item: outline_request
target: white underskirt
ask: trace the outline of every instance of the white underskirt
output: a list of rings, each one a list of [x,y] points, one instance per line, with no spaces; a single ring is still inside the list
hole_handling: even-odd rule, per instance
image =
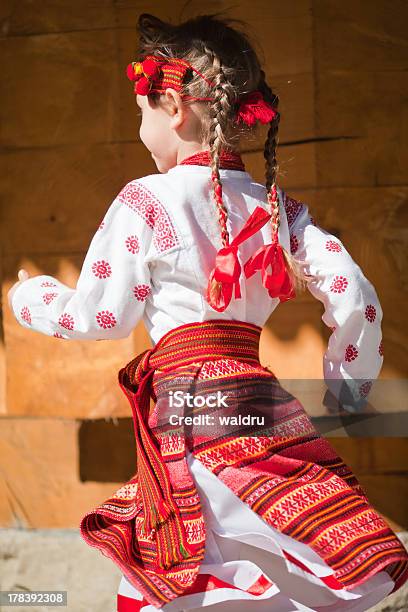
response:
[[[208,612],[268,612],[292,612],[296,611],[333,612],[341,611],[364,612],[381,601],[394,589],[394,582],[386,571],[379,572],[352,590],[334,590],[318,578],[333,575],[333,570],[308,546],[280,532],[268,524],[242,501],[217,477],[187,450],[188,465],[200,495],[206,527],[206,551],[199,573],[210,574],[238,588],[217,588],[204,592],[182,596],[164,605],[160,610],[167,612],[197,611],[205,607]],[[117,592],[121,595],[138,600],[143,599],[140,593],[123,575]],[[245,592],[262,576],[274,583],[261,596]],[[317,575],[312,575],[286,559],[283,549],[299,560]],[[158,609],[151,605],[141,607],[142,612],[154,612]]]

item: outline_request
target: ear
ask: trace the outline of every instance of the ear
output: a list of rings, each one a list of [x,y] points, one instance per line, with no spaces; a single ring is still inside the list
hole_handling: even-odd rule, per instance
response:
[[[178,128],[184,121],[186,116],[186,111],[185,106],[182,99],[180,95],[177,91],[172,88],[166,88],[165,95],[166,106],[171,117],[170,126],[174,129]]]

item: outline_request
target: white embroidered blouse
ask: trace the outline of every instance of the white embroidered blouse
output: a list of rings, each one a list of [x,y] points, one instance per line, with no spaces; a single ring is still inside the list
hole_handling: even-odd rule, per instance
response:
[[[142,318],[154,345],[168,331],[182,324],[211,319],[236,319],[263,326],[280,302],[278,298],[271,299],[262,285],[259,272],[248,279],[241,275],[241,299],[232,299],[225,312],[214,311],[204,298],[209,275],[214,265],[216,253],[222,246],[219,222],[213,198],[209,166],[180,164],[163,174],[153,174],[131,181],[122,189],[108,209],[90,244],[75,289],[48,275],[40,275],[27,279],[18,287],[12,298],[12,307],[15,317],[22,326],[60,339],[98,340],[119,339],[129,335]],[[279,231],[279,242],[294,255],[310,278],[307,289],[324,304],[323,322],[332,330],[323,360],[323,376],[328,387],[338,399],[342,382],[359,380],[352,391],[355,402],[367,395],[373,380],[377,378],[383,363],[381,322],[383,314],[376,291],[339,239],[316,224],[307,205],[290,197],[278,188],[281,221]],[[220,172],[223,188],[223,200],[228,212],[227,226],[232,240],[257,206],[267,207],[265,186],[254,181],[247,171],[223,168]],[[238,247],[241,266],[260,247],[271,242],[270,223]]]

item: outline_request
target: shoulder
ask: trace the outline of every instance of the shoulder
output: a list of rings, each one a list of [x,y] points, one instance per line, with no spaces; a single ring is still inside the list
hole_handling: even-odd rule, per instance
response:
[[[302,202],[300,200],[290,196],[289,194],[282,190],[282,196],[284,208],[287,216],[288,222],[289,227],[293,226],[296,220],[304,213],[307,206]]]
[[[282,188],[276,184],[278,197],[280,205],[280,209],[285,212],[289,229],[291,229],[295,222],[304,219],[308,216],[310,217],[308,205],[302,202],[302,201],[291,196]],[[252,180],[251,185],[253,194],[260,200],[266,203],[266,188],[264,184]],[[312,223],[314,219],[310,218]]]
[[[283,190],[280,190],[283,204],[287,218],[289,229],[293,228],[296,225],[306,222],[316,228],[316,222],[313,216],[311,215],[309,205],[299,199],[292,197]]]
[[[159,174],[153,174],[133,179],[126,183],[119,193],[117,198],[125,204],[134,200],[136,202],[140,199],[146,199],[149,195],[156,196],[156,193],[161,181],[159,177],[163,176]]]
[[[117,199],[120,203],[126,206],[142,219],[153,232],[153,241],[158,252],[162,252],[179,245],[179,241],[173,220],[167,209],[168,203],[171,199],[170,192],[166,198],[166,188],[169,182],[165,174],[157,174],[148,175],[129,181],[118,194]]]
[[[159,173],[152,174],[133,179],[124,186],[117,197],[123,202],[141,203],[150,200],[152,206],[165,208],[174,196],[174,192],[176,188],[174,181],[170,175]]]

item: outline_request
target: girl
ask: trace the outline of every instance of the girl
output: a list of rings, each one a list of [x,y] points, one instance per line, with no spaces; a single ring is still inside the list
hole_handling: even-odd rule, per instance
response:
[[[126,183],[108,210],[91,243],[75,290],[50,276],[23,277],[10,291],[11,308],[21,325],[57,338],[103,340],[127,337],[142,317],[154,344],[119,370],[119,383],[132,408],[136,446],[137,473],[113,495],[81,518],[81,537],[119,565],[123,575],[118,594],[118,610],[277,610],[366,610],[400,588],[408,576],[408,554],[393,531],[371,505],[354,474],[312,424],[300,402],[281,387],[275,375],[259,363],[259,340],[263,325],[280,302],[293,299],[304,286],[324,304],[323,321],[332,331],[322,366],[327,387],[347,410],[359,410],[382,366],[381,307],[375,290],[339,240],[317,225],[305,204],[292,198],[277,186],[278,99],[267,83],[255,51],[237,21],[206,14],[175,26],[146,13],[139,17],[140,57],[126,68],[142,115],[140,138],[153,157],[159,172]],[[264,151],[266,163],[266,186],[253,182],[237,149],[242,136],[253,133],[259,123],[269,125]],[[175,407],[174,398],[182,398],[182,412]],[[222,426],[224,416],[237,418]],[[246,426],[244,416],[257,417]]]

